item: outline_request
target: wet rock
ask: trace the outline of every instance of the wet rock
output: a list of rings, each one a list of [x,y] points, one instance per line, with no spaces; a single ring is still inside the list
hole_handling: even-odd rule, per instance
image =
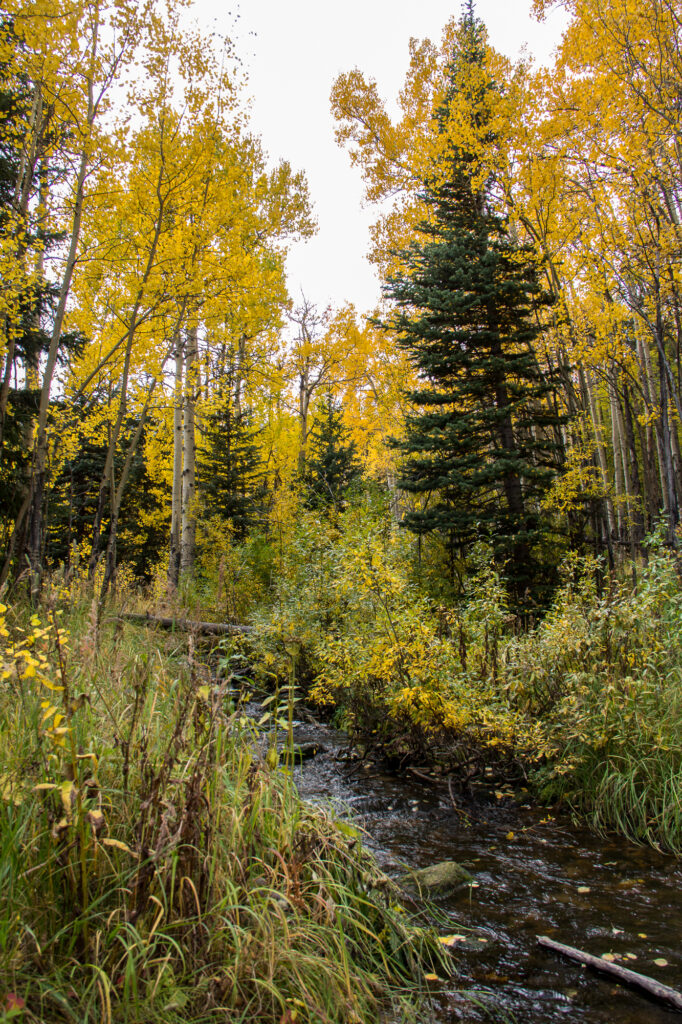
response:
[[[454,861],[444,861],[437,864],[415,871],[403,881],[407,884],[434,895],[443,895],[468,886],[473,882],[474,878],[469,871],[460,864]]]
[[[321,744],[313,742],[294,746],[294,760],[296,764],[308,761],[314,758],[319,754],[324,752],[325,748]]]

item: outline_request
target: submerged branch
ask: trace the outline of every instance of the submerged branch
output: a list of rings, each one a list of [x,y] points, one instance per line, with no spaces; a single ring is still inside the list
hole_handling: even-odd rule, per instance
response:
[[[537,942],[542,946],[586,965],[598,971],[608,974],[621,983],[639,988],[659,1001],[665,1002],[679,1010],[682,1010],[682,994],[676,990],[664,985],[649,977],[620,966],[612,962],[555,941],[545,936],[538,936]]]

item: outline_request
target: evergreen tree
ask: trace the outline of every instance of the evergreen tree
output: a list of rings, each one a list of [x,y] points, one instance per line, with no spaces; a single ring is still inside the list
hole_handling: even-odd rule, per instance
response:
[[[332,395],[328,393],[321,405],[310,433],[303,484],[306,491],[306,503],[310,508],[341,507],[346,489],[361,475],[361,468],[356,456],[356,449],[342,420],[340,404],[336,403]]]
[[[242,540],[262,520],[267,490],[260,452],[255,440],[255,433],[245,412],[236,412],[229,399],[208,417],[205,430],[206,447],[197,460],[197,485],[206,511],[211,515],[217,515],[230,523],[236,540]]]
[[[92,539],[92,524],[97,510],[100,482],[106,458],[107,442],[94,439],[89,431],[82,430],[73,456],[65,462],[48,495],[46,518],[46,563],[71,565],[73,549],[88,546]],[[144,430],[134,456],[127,487],[120,511],[117,542],[117,560],[132,567],[137,578],[149,580],[161,557],[167,538],[167,512],[162,497],[154,487],[148,473],[144,453]],[[137,425],[135,417],[129,417],[124,425],[123,440],[125,446]],[[120,473],[124,456],[123,445],[115,458],[115,472]],[[82,401],[77,404],[85,424],[87,412]]]
[[[398,344],[408,352],[419,373],[420,385],[407,394],[411,407],[404,440],[396,444],[405,456],[400,487],[427,499],[405,517],[405,526],[420,535],[435,531],[443,535],[451,552],[465,549],[476,538],[488,538],[505,569],[518,599],[538,583],[538,567],[533,564],[532,550],[548,527],[541,514],[541,499],[559,466],[558,418],[550,399],[558,381],[540,369],[535,351],[541,313],[552,301],[538,283],[537,261],[532,248],[515,242],[495,199],[494,182],[486,174],[474,146],[455,145],[448,134],[452,103],[466,98],[472,137],[485,147],[494,141],[488,127],[497,89],[486,72],[485,30],[469,4],[460,22],[457,47],[450,66],[448,91],[436,119],[443,157],[421,193],[429,218],[419,226],[420,238],[402,254],[404,273],[391,279],[386,290],[398,307],[387,327],[397,332]]]

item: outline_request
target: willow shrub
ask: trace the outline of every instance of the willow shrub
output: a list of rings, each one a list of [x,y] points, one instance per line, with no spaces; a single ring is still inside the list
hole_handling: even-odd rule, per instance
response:
[[[346,1022],[379,1019],[386,1004],[394,1003],[393,1015],[407,1018],[423,983],[423,970],[447,974],[446,954],[430,932],[414,928],[392,902],[391,889],[357,839],[299,800],[289,774],[258,755],[259,737],[230,692],[231,679],[214,679],[179,638],[95,620],[68,610],[69,595],[62,605],[30,617],[2,607],[0,616],[0,1015],[58,1022],[240,1022]]]
[[[656,542],[634,588],[628,566],[601,597],[596,584],[604,571],[594,559],[569,557],[553,606],[536,627],[523,633],[508,610],[504,586],[483,549],[473,551],[464,596],[459,605],[438,606],[415,583],[413,542],[407,533],[392,527],[385,509],[359,502],[334,520],[305,512],[277,564],[276,581],[267,603],[254,618],[255,630],[248,652],[263,679],[289,678],[292,657],[313,701],[334,707],[337,719],[366,744],[375,744],[400,761],[438,759],[451,763],[514,762],[535,778],[540,795],[549,800],[562,800],[599,829],[615,828],[637,841],[648,841],[676,850],[682,849],[682,744],[682,586],[676,557]]]
[[[385,508],[360,501],[333,521],[315,513],[302,513],[295,535],[284,550],[270,602],[253,620],[257,630],[247,646],[260,676],[287,679],[293,650],[299,677],[307,681],[309,697],[320,705],[334,706],[338,722],[398,759],[425,757],[437,739],[448,759],[465,759],[485,751],[484,757],[507,755],[531,740],[525,717],[511,705],[499,680],[501,645],[509,620],[503,584],[481,551],[470,585],[468,599],[459,611],[434,604],[415,584],[412,558],[413,540],[404,531],[393,528]]]
[[[659,545],[653,545],[647,567],[641,568],[636,588],[626,579],[613,581],[603,597],[596,593],[594,564],[575,561],[567,567],[567,580],[546,620],[530,634],[510,640],[505,649],[505,676],[511,697],[526,714],[542,723],[538,752],[546,763],[536,779],[545,798],[562,799],[599,829],[615,828],[638,841],[649,841],[680,852],[682,846],[682,584],[677,557]]]

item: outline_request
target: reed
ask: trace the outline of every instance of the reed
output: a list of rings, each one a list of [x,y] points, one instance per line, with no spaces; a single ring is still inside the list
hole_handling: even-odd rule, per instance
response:
[[[356,836],[347,836],[329,816],[300,802],[289,772],[261,757],[258,732],[245,715],[230,674],[218,678],[193,649],[134,627],[99,623],[81,606],[60,614],[59,600],[46,613],[5,612],[2,629],[3,684],[0,699],[0,1013],[28,1020],[87,1022],[274,1022],[345,1022],[378,1019],[391,1008],[406,1018],[417,1015],[425,971],[447,972],[447,960],[433,933],[412,926],[392,900],[377,869]]]

